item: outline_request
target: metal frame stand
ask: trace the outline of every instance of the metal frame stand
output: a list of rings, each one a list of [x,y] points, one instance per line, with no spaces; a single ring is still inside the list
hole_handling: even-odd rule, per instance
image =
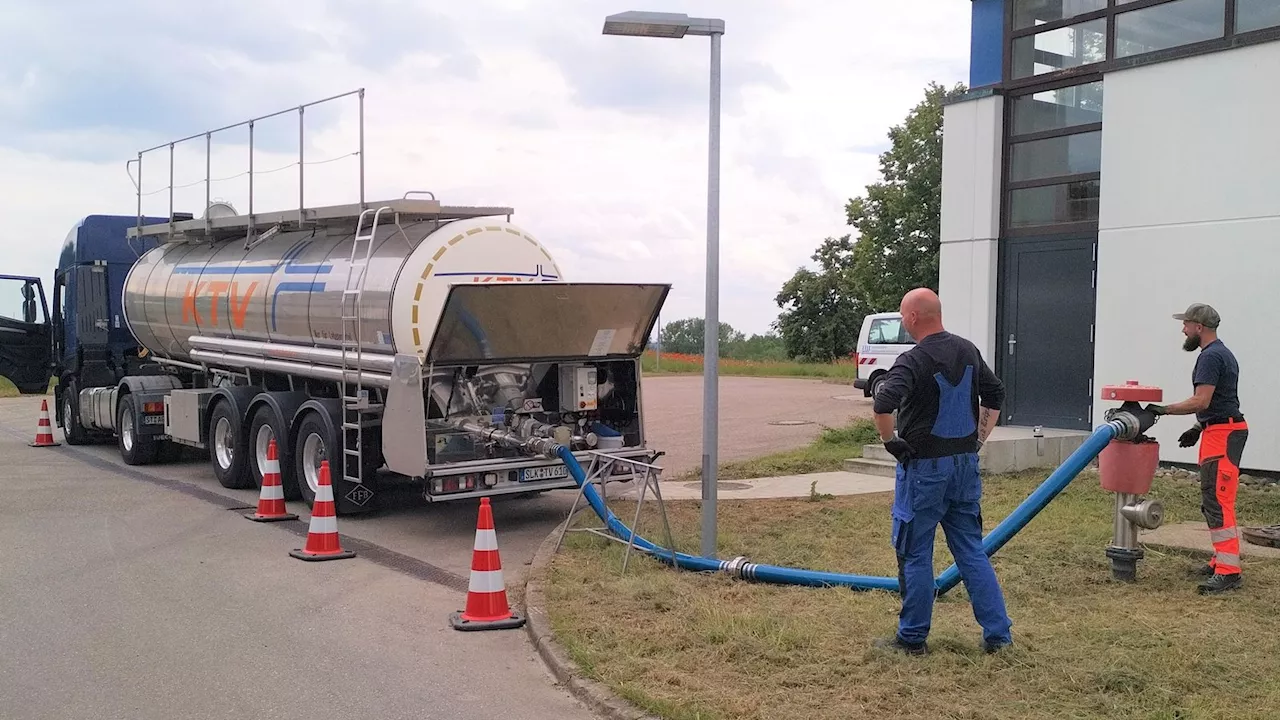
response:
[[[646,495],[651,487],[658,504],[668,548],[670,548],[672,564],[676,564],[676,550],[660,488],[659,476],[662,470],[660,466],[610,454],[602,451],[591,450],[592,459],[584,482],[576,494],[568,516],[562,526],[554,551],[559,551],[567,532],[588,532],[613,541],[626,544],[621,574],[625,574],[635,537],[638,533],[638,523]],[[624,540],[613,535],[606,527],[569,528],[579,510],[588,509],[588,505],[579,508],[579,502],[583,497],[587,485],[596,483],[602,502],[608,507],[606,484],[612,476],[614,466],[619,463],[628,465],[632,481],[637,480],[637,473],[642,482],[631,529],[631,536]]]

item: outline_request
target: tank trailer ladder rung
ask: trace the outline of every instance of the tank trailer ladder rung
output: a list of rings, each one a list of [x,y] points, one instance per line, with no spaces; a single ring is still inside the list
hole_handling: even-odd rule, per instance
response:
[[[382,213],[393,209],[388,206],[366,208],[360,214],[350,254],[346,282],[342,293],[341,316],[343,330],[342,353],[342,392],[343,476],[345,480],[363,485],[363,415],[374,408],[369,401],[368,391],[363,385],[361,299],[374,240]],[[372,213],[373,220],[365,233],[366,218]]]

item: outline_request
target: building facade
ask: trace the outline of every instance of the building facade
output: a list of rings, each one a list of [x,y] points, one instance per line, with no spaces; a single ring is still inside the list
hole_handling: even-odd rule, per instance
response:
[[[1223,315],[1220,335],[1241,363],[1240,401],[1252,432],[1242,465],[1253,470],[1280,472],[1280,373],[1271,368],[1280,356],[1280,279],[1280,45],[1280,0],[973,0],[970,92],[944,109],[940,290],[949,326],[979,344],[1009,390],[1001,422],[1008,425],[1089,430],[1113,404],[1097,399],[1102,386],[1135,380],[1164,387],[1166,403],[1189,397],[1195,353],[1182,351],[1181,324],[1170,317],[1193,302],[1209,302]],[[1195,462],[1195,450],[1178,448],[1176,438],[1194,420],[1170,416],[1153,430],[1165,462]]]

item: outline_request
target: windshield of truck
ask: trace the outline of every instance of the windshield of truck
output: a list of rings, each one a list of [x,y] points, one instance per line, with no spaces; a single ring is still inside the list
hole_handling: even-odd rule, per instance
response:
[[[0,278],[0,318],[23,323],[43,323],[47,322],[38,287],[33,281],[16,278]]]

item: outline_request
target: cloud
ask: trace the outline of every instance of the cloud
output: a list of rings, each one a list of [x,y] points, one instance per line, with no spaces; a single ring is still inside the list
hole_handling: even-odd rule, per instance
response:
[[[35,1],[0,10],[0,30],[0,38],[27,60],[0,68],[0,206],[11,221],[3,240],[5,271],[51,276],[62,238],[78,218],[91,213],[134,214],[137,200],[123,164],[141,148],[361,87],[365,93],[365,186],[368,199],[399,197],[407,190],[431,190],[446,203],[514,206],[514,220],[549,247],[570,280],[672,282],[664,321],[703,313],[707,198],[706,37],[676,41],[601,36],[604,15],[631,7],[594,0],[473,0],[467,3],[359,2],[226,2],[202,13],[158,0],[119,0],[106,7],[77,0],[58,4],[64,23]],[[931,80],[951,84],[965,75],[969,6],[949,0],[917,0],[910,14],[890,3],[733,1],[683,3],[680,11],[725,18],[720,253],[721,319],[748,333],[765,331],[778,312],[773,296],[824,237],[845,234],[843,204],[877,176],[876,154]],[[306,113],[305,184],[308,205],[355,201],[359,191],[357,100],[351,96]],[[297,201],[297,115],[287,114],[255,126],[254,208],[293,208]],[[248,209],[246,130],[214,135],[211,195]],[[204,203],[205,147],[201,137],[175,152],[174,208],[199,214]],[[168,211],[168,152],[162,149],[144,157],[144,211],[161,215]]]

